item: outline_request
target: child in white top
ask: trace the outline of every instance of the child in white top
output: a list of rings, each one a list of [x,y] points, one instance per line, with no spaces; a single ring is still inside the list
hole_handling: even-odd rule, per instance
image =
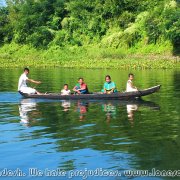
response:
[[[128,75],[129,79],[127,82],[126,88],[126,92],[138,91],[138,90],[134,85],[133,87],[133,83],[134,75],[131,73]]]
[[[68,84],[64,84],[64,87],[61,91],[61,95],[70,95],[71,93],[71,92],[68,88]]]

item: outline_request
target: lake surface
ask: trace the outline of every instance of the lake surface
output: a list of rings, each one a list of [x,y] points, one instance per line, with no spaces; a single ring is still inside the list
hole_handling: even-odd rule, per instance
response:
[[[153,168],[158,171],[167,170],[180,170],[180,71],[174,70],[169,71],[165,70],[137,71],[132,71],[135,75],[135,85],[141,89],[160,84],[162,85],[161,90],[157,93],[144,98],[140,101],[127,102],[123,101],[55,101],[45,100],[23,99],[17,92],[17,85],[18,79],[21,74],[22,69],[0,69],[0,176],[3,176],[4,167],[8,170],[17,170],[17,168],[23,171],[25,177],[14,177],[14,179],[31,179],[33,175],[28,168],[38,168],[32,172],[37,176],[33,179],[64,179],[77,175],[74,179],[82,179],[82,173],[88,170],[96,170],[99,174],[103,169],[113,173],[118,172],[118,176],[105,177],[104,175],[97,178],[100,179],[172,179],[169,177],[128,177],[123,173],[127,170],[149,170],[150,173]],[[104,70],[72,69],[31,69],[29,77],[44,82],[35,88],[42,92],[60,92],[64,83],[68,83],[71,90],[76,83],[78,77],[84,77],[85,80],[91,92],[100,91],[104,82],[104,76],[109,73],[112,77],[112,80],[116,82],[119,91],[125,90],[127,78],[129,71],[108,69]],[[57,176],[57,170],[66,173],[66,178],[62,174]],[[55,170],[51,174],[52,177],[48,177],[48,171]],[[96,179],[98,176],[92,177],[90,175],[88,179]],[[0,177],[3,179],[8,179],[8,177]]]

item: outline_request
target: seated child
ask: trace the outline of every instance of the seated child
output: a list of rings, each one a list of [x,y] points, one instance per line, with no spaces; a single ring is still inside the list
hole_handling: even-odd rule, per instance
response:
[[[71,92],[68,88],[68,84],[64,84],[64,87],[61,91],[61,95],[70,95],[71,93]]]
[[[114,82],[111,81],[111,77],[108,75],[106,75],[105,79],[106,83],[105,81],[103,88],[101,92],[106,93],[104,94],[109,94],[117,92],[116,86]]]
[[[86,83],[85,83],[83,78],[79,78],[78,81],[78,82],[73,89],[74,92],[80,94],[88,94],[89,93],[88,88]]]
[[[138,91],[138,90],[133,84],[134,75],[131,73],[128,75],[129,78],[127,82],[126,88],[126,92]]]

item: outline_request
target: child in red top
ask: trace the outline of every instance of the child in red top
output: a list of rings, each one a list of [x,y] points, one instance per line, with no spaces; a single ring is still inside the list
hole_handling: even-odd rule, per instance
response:
[[[73,91],[79,94],[88,94],[88,88],[86,84],[85,82],[84,84],[84,79],[83,78],[79,78],[78,81],[78,82],[73,89]]]

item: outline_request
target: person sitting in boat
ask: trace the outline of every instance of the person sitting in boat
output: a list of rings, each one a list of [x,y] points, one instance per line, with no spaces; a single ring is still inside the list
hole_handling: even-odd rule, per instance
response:
[[[105,81],[106,81],[104,84],[102,91],[103,93],[108,94],[114,93],[117,92],[116,86],[114,82],[111,81],[111,79],[110,75],[106,75],[105,77]]]
[[[88,94],[89,93],[88,88],[86,84],[87,83],[85,83],[83,78],[79,78],[78,81],[78,82],[73,89],[74,92],[80,94]]]
[[[126,88],[126,92],[129,92],[138,91],[138,90],[133,84],[134,75],[131,73],[128,75],[129,78],[127,82]]]
[[[40,81],[36,81],[32,79],[30,79],[28,78],[29,70],[28,68],[24,68],[24,73],[20,76],[18,84],[18,91],[23,92],[21,93],[34,94],[42,94],[35,89],[27,86],[27,81],[30,82],[37,84],[39,84],[42,82]]]
[[[64,87],[61,91],[61,95],[70,95],[71,93],[71,92],[68,88],[68,84],[64,84]]]

